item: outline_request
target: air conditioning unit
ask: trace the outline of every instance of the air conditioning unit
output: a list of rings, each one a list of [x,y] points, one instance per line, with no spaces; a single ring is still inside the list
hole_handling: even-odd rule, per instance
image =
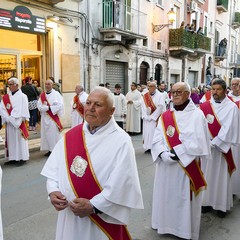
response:
[[[197,7],[198,7],[196,2],[195,1],[191,1],[188,7],[188,11],[191,12],[196,12],[197,11]]]

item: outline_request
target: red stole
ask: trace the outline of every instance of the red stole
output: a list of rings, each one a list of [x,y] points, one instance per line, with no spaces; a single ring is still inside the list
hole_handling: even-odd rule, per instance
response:
[[[211,134],[213,138],[217,136],[221,128],[221,125],[217,118],[210,102],[211,101],[207,101],[200,105],[200,108],[203,112],[205,116],[208,121],[208,127]],[[227,153],[223,153],[224,156],[228,165],[228,170],[230,175],[230,177],[235,170],[236,170],[236,167],[233,158],[231,149],[231,147]]]
[[[207,91],[205,94],[205,98],[207,102],[208,101],[211,99],[211,91]]]
[[[99,183],[94,172],[91,162],[89,154],[86,148],[83,129],[83,123],[75,127],[71,130],[66,133],[65,136],[66,161],[66,164],[70,183],[74,193],[77,198],[85,198],[90,199],[101,192],[102,188]],[[125,225],[120,225],[108,223],[104,221],[96,214],[91,214],[89,217],[106,235],[110,240],[131,240],[131,237]],[[76,157],[80,157],[86,161],[87,161],[87,167],[83,176],[81,177],[76,176],[70,169],[73,161]]]
[[[150,92],[148,92],[144,94],[143,97],[146,107],[150,107],[151,109],[151,115],[156,109],[156,107],[154,103],[150,94],[148,93]]]
[[[78,95],[75,95],[73,101],[74,102],[73,105],[73,109],[77,110],[77,111],[83,118],[84,112],[84,108],[82,103],[80,102],[79,97]]]
[[[180,144],[181,144],[181,142],[179,138],[179,132],[177,124],[174,116],[174,112],[173,112],[169,110],[162,114],[162,122],[164,130],[165,137],[167,141],[169,148],[171,149],[176,146]],[[201,190],[205,189],[207,185],[201,170],[199,164],[196,160],[193,160],[187,167],[183,167],[180,161],[178,161],[178,162],[184,170],[188,177],[189,177],[191,185],[191,190],[197,195]]]
[[[62,132],[63,128],[59,117],[56,113],[56,115],[53,115],[52,111],[49,109],[47,112],[47,113],[56,124],[60,132],[61,130]],[[44,91],[43,94],[42,92],[40,96],[42,103],[43,104],[47,104],[47,106],[51,106],[50,105],[46,97],[46,93]]]
[[[239,100],[235,102],[234,102],[237,106],[239,110],[240,108],[240,100]]]
[[[11,113],[11,112],[13,108],[12,109],[12,104],[11,104],[9,95],[7,94],[5,94],[2,98],[3,102],[8,114],[9,114],[10,117]],[[23,137],[26,139],[29,137],[28,128],[27,130],[26,122],[24,121],[22,121],[21,126],[20,124],[19,128],[21,132]]]

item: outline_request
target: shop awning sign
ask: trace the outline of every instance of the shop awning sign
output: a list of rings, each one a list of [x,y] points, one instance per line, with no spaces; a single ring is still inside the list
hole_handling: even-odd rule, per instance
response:
[[[8,10],[0,8],[0,28],[7,28],[10,30],[22,31],[32,33],[46,33],[46,22],[45,18],[43,18],[36,16],[32,15],[31,11],[26,7],[22,6],[16,6],[13,11]]]

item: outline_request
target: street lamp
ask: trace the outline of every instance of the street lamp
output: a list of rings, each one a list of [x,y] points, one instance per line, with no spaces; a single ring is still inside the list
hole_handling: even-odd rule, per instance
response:
[[[157,32],[163,29],[164,27],[172,25],[175,20],[176,14],[177,13],[175,13],[173,8],[171,8],[171,10],[167,13],[169,21],[169,23],[165,24],[156,25],[152,24],[152,26],[153,32]]]

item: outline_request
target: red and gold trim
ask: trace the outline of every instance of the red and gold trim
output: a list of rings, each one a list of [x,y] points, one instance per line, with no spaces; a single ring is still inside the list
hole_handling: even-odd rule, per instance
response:
[[[144,102],[146,106],[146,107],[150,107],[151,109],[151,115],[156,109],[156,107],[154,103],[150,94],[149,93],[149,92],[145,93],[143,96]]]

